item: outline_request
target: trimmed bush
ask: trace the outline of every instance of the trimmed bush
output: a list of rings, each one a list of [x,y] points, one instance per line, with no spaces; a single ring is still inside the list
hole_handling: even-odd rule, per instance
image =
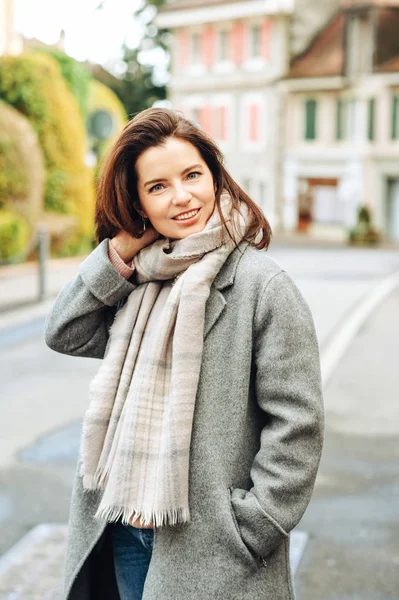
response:
[[[30,228],[25,219],[9,211],[2,210],[4,211],[0,211],[0,261],[9,261],[13,260],[16,262],[24,258],[30,235]]]
[[[366,206],[361,206],[358,208],[357,225],[349,231],[349,242],[353,245],[375,245],[381,242],[381,235],[372,224],[372,219],[370,209]]]
[[[16,110],[0,101],[0,209],[11,210],[25,219],[33,229],[43,210],[43,199],[45,175],[43,157],[37,135],[28,120]]]
[[[70,91],[62,75],[58,63],[51,57],[41,52],[30,52],[16,56],[5,56],[0,59],[0,98],[27,116],[38,135],[44,157],[47,174],[44,205],[46,210],[80,217],[75,237],[79,240],[82,251],[90,245],[93,237],[93,227],[95,194],[93,173],[85,166],[84,159],[86,151],[86,133],[77,102]]]

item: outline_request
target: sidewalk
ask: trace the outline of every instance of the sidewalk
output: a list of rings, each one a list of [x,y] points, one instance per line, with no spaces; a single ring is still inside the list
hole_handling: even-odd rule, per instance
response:
[[[22,308],[28,308],[38,304],[37,300],[39,291],[39,267],[37,262],[29,262],[18,265],[0,266],[0,314]],[[84,260],[85,256],[49,260],[47,264],[47,297],[50,298],[55,296],[61,288],[66,283],[76,274],[80,263]]]
[[[325,389],[326,433],[323,455],[314,495],[300,526],[309,532],[309,542],[296,579],[298,600],[392,600],[399,597],[399,444],[398,362],[399,350],[399,288],[395,289],[378,307],[359,331]]]

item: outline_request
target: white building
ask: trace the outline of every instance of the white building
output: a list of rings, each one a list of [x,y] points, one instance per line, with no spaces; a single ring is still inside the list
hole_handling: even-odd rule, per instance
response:
[[[345,238],[347,230],[355,224],[358,208],[365,205],[371,209],[375,224],[388,241],[399,241],[399,0],[372,2],[343,2],[342,8],[302,54],[293,61],[289,75],[278,85],[286,108],[285,147],[283,165],[283,223],[286,230],[299,230],[318,236],[323,235]]]
[[[279,167],[284,141],[281,134],[284,116],[280,102],[280,95],[275,84],[288,70],[293,47],[301,50],[309,39],[327,20],[336,7],[338,0],[323,1],[307,0],[169,0],[156,17],[156,26],[170,30],[173,37],[171,52],[171,77],[168,89],[168,97],[173,107],[200,124],[202,128],[214,138],[226,156],[227,168],[238,182],[262,208],[273,226],[278,228],[282,220],[280,204],[282,178]]]
[[[22,51],[22,42],[20,36],[15,32],[13,23],[14,19],[14,0],[0,0],[0,55],[5,54],[17,54]]]

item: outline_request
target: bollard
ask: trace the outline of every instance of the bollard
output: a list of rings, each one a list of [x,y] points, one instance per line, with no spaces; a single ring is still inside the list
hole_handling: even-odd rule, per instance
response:
[[[47,273],[46,271],[49,252],[49,236],[47,228],[43,225],[39,225],[38,232],[38,253],[39,263],[38,261],[39,269],[39,291],[38,300],[42,301],[46,298],[47,290]]]

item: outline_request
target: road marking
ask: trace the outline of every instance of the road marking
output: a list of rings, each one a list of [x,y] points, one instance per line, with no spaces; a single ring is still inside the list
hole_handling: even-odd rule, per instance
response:
[[[0,600],[63,600],[63,571],[66,552],[67,525],[51,524],[40,524],[31,530],[4,555],[0,559]],[[292,531],[290,538],[290,563],[292,574],[295,575],[306,546],[308,539],[308,533],[301,531]]]
[[[330,342],[321,354],[321,369],[323,386],[326,386],[338,364],[346,352],[362,326],[367,320],[376,307],[395,289],[399,286],[399,273],[395,273],[381,281],[367,297],[347,316],[332,338]]]
[[[295,575],[298,568],[306,547],[309,537],[307,532],[298,530],[291,532],[290,537],[290,563],[291,571],[293,576]]]

